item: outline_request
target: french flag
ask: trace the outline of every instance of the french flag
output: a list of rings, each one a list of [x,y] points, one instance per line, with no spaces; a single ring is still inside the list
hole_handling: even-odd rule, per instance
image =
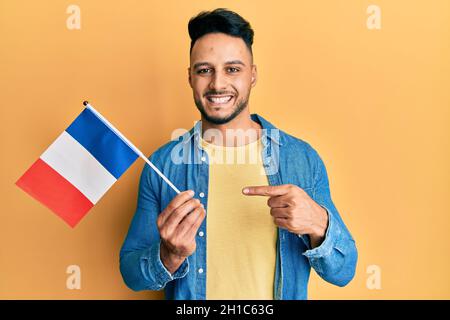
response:
[[[142,153],[133,145],[116,129],[88,103],[84,102],[86,107],[67,129],[60,135],[17,181],[16,185],[54,212],[73,228],[87,213],[134,162]]]

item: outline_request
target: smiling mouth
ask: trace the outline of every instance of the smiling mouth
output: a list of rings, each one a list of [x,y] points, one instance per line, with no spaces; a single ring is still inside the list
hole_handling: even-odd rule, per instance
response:
[[[215,105],[222,105],[226,104],[232,100],[234,96],[232,95],[210,95],[205,98],[210,102]]]

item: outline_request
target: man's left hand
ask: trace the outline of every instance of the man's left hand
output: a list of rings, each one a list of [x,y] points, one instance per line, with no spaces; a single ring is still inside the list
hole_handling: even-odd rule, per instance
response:
[[[328,215],[326,210],[309,197],[309,195],[300,187],[290,184],[275,186],[251,186],[245,187],[242,191],[244,195],[253,196],[269,196],[267,203],[276,225],[298,235],[309,235],[311,242],[313,248],[319,245],[323,240],[326,233],[328,222]]]

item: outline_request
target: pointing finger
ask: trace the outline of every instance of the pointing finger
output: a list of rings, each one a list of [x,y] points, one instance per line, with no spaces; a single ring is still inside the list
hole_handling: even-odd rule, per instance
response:
[[[242,190],[243,194],[253,196],[253,195],[266,196],[278,196],[286,194],[288,191],[289,186],[287,185],[280,185],[278,186],[250,186],[246,187]]]

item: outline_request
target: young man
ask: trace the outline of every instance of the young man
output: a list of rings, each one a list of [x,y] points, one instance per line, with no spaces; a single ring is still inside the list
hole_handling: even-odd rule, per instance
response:
[[[324,280],[342,287],[353,278],[357,259],[355,242],[343,222],[331,199],[327,174],[324,164],[315,150],[308,143],[280,131],[259,115],[250,113],[248,103],[251,90],[256,85],[257,71],[252,54],[253,32],[249,23],[236,13],[221,8],[210,12],[203,12],[189,21],[189,34],[191,38],[189,81],[201,119],[189,132],[159,148],[149,159],[181,190],[188,190],[177,194],[147,165],[143,169],[136,212],[120,254],[120,268],[125,283],[133,290],[164,290],[167,299],[306,299],[308,282],[311,266]]]

